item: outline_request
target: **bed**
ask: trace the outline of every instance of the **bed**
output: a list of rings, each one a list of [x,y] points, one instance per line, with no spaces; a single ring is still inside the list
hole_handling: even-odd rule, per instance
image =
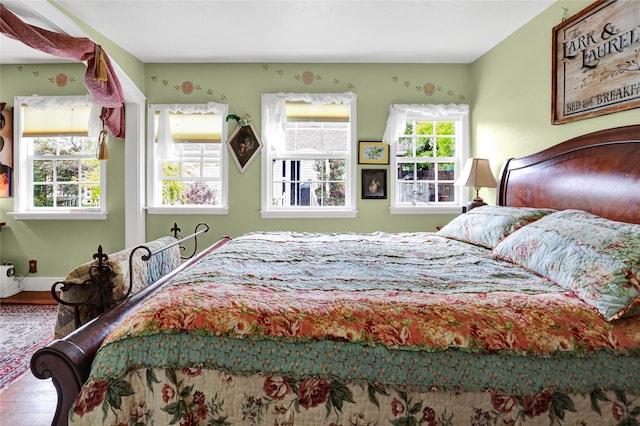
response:
[[[496,205],[472,209],[437,232],[348,234],[260,232],[220,240],[140,293],[67,336],[38,351],[31,363],[36,377],[52,378],[60,396],[54,424],[309,425],[461,425],[638,424],[640,415],[640,126],[627,126],[580,136],[530,156],[507,161],[501,172]]]

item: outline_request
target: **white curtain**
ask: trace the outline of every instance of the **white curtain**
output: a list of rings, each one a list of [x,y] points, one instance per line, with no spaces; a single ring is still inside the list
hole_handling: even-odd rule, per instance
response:
[[[204,114],[208,113],[225,114],[228,110],[228,105],[212,102],[205,104],[166,104],[159,108],[160,113],[159,117],[156,155],[161,159],[167,159],[172,157],[175,147],[175,145],[171,131],[170,125],[169,112],[175,113],[192,114]]]
[[[407,117],[412,114],[420,114],[424,115],[445,117],[454,115],[458,116],[468,114],[469,110],[469,106],[465,104],[391,104],[389,115],[387,122],[387,126],[383,137],[383,141],[392,144],[396,143],[404,132],[406,127]]]
[[[266,94],[262,94],[262,121],[263,125],[262,140],[266,147],[273,153],[279,153],[283,152],[285,147],[286,101],[299,102],[305,102],[313,104],[347,104],[353,102],[356,95],[352,92],[346,92],[344,93],[325,93],[321,94],[303,93],[288,93]]]
[[[97,139],[102,129],[102,120],[99,118],[102,111],[102,107],[93,102],[90,95],[83,96],[33,96],[22,99],[21,103],[32,108],[44,110],[44,109],[58,107],[90,106],[90,113],[88,127],[88,136]]]

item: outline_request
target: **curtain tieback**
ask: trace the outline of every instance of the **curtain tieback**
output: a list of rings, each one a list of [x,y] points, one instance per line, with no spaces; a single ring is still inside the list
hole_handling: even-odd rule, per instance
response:
[[[108,160],[109,158],[109,154],[108,150],[107,141],[108,134],[107,130],[103,129],[100,133],[99,135],[98,142],[98,148],[97,159],[102,160]]]
[[[107,71],[107,67],[106,62],[104,56],[104,52],[100,45],[95,44],[95,57],[93,73],[93,81],[108,81]]]

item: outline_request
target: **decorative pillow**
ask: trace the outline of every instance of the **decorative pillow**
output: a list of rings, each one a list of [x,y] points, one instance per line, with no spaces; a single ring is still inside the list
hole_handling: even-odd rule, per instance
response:
[[[136,250],[132,260],[132,268],[133,276],[131,294],[135,294],[176,268],[181,264],[180,249],[178,245],[174,245],[166,250],[156,254],[148,261],[142,260],[142,256],[149,253],[145,250]],[[129,287],[129,266],[130,256],[135,247],[131,247],[108,255],[107,263],[112,269],[111,280],[114,286],[112,296],[116,299],[122,299]],[[56,338],[62,338],[75,330],[75,316],[73,308],[59,303],[54,334]],[[61,293],[61,300],[72,303],[78,303],[91,299],[95,290],[92,286],[73,286],[68,291]],[[89,270],[98,263],[94,260],[78,266],[71,271],[64,280],[65,282],[81,284],[90,278]],[[159,238],[144,245],[152,252],[176,242],[176,238],[168,236]],[[96,317],[98,314],[97,310],[84,306],[80,311],[80,323],[84,324]]]
[[[468,212],[457,217],[437,232],[437,235],[486,247],[493,249],[498,242],[518,229],[555,211],[551,209],[499,206],[481,206],[473,209]]]
[[[75,316],[73,308],[62,304],[58,304],[58,313],[54,330],[54,334],[55,338],[62,338],[75,330]],[[95,260],[78,266],[69,273],[63,282],[81,284],[90,278],[89,270],[95,264]],[[72,286],[66,291],[60,294],[61,299],[65,301],[74,303],[89,300],[92,294],[83,286]],[[96,317],[98,313],[91,309],[82,309],[79,311],[80,319],[80,323],[83,324]]]
[[[606,319],[611,320],[640,313],[640,229],[640,225],[612,221],[589,213],[577,210],[566,210],[551,214],[515,232],[500,242],[493,250],[494,255],[513,262],[552,280],[574,293],[584,301],[593,307]]]

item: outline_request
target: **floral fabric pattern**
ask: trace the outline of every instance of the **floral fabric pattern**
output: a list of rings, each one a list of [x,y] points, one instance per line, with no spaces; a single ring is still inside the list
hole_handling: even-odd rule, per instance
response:
[[[492,249],[503,239],[518,229],[556,211],[551,209],[544,209],[520,207],[498,206],[482,206],[473,209],[466,213],[458,216],[436,233],[437,235],[462,241]]]
[[[99,425],[161,424],[166,425],[288,425],[292,426],[383,425],[446,425],[450,426],[487,425],[632,425],[640,420],[639,397],[623,392],[614,392],[597,389],[585,394],[569,394],[548,388],[530,395],[506,394],[490,389],[484,392],[463,393],[407,391],[388,387],[381,383],[353,383],[337,379],[312,377],[301,379],[263,374],[249,376],[233,375],[218,371],[195,369],[150,369],[122,378],[90,381],[82,390],[70,414],[70,424]]]
[[[494,252],[497,256],[509,260],[552,280],[574,293],[594,308],[607,320],[613,320],[622,316],[631,314],[640,302],[640,225],[612,221],[578,210],[566,210],[552,214],[515,232],[495,247]]]
[[[607,322],[577,296],[548,280],[492,256],[490,250],[427,233],[387,234],[337,234],[256,233],[237,238],[182,272],[112,331],[95,358],[90,377],[70,413],[71,424],[219,424],[240,425],[493,424],[550,424],[557,419],[594,422],[596,418],[636,418],[639,412],[631,395],[640,395],[640,317]]]

